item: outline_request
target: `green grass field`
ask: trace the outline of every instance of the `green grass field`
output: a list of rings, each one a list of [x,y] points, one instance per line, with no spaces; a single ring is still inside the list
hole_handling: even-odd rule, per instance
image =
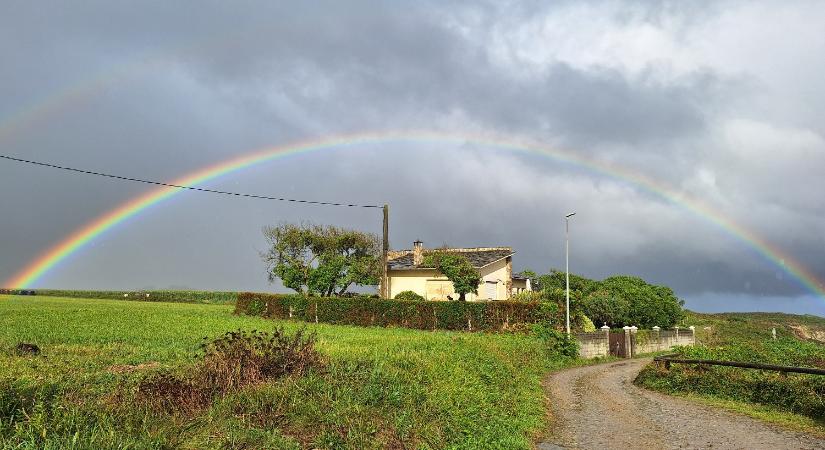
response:
[[[549,370],[574,363],[550,354],[541,340],[527,335],[441,332],[305,324],[231,315],[232,306],[171,303],[151,303],[58,298],[0,296],[0,439],[6,448],[441,448],[529,448],[535,437],[545,429],[546,419],[541,379]],[[245,388],[217,400],[199,413],[155,412],[125,400],[118,392],[131,392],[148,372],[168,369],[182,371],[191,366],[202,339],[238,329],[270,330],[279,324],[292,331],[304,326],[318,334],[318,348],[328,361],[325,369],[300,378],[292,377]],[[43,349],[40,356],[18,356],[12,349],[20,342],[35,343]],[[117,366],[142,364],[147,368],[125,373]]]

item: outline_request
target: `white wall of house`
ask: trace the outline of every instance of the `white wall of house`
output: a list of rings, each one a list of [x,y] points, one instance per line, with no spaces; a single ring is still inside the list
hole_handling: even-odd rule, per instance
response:
[[[527,291],[531,291],[531,285],[529,279],[514,279],[512,283],[512,293],[515,294],[521,293]]]
[[[417,293],[430,300],[446,300],[446,295],[455,294],[450,281],[435,270],[390,270],[388,273],[390,298],[394,298],[398,293],[409,290]],[[477,296],[471,293],[466,295],[467,301],[486,300],[504,300],[508,298],[507,285],[506,281],[509,274],[506,258],[479,269],[482,280],[479,287]]]
[[[504,300],[508,298],[507,285],[508,276],[507,263],[507,258],[493,263],[479,270],[482,277],[482,282],[479,291],[479,299],[490,300]],[[487,288],[488,281],[492,287],[495,282],[494,289]],[[491,295],[494,290],[494,297],[488,294],[488,290]]]

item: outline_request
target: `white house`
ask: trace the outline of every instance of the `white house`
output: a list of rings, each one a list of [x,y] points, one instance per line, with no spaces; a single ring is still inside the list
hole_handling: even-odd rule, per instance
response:
[[[412,250],[390,251],[388,255],[387,280],[389,297],[393,298],[399,293],[405,291],[413,291],[429,300],[446,300],[459,298],[454,291],[452,282],[436,270],[422,265],[426,251],[421,241],[415,241]],[[455,252],[464,255],[478,271],[482,278],[477,295],[471,293],[466,296],[467,301],[488,300],[505,300],[510,298],[512,294],[530,290],[530,280],[523,277],[512,275],[512,257],[514,253],[510,247],[486,247],[484,248],[438,248],[438,252]]]

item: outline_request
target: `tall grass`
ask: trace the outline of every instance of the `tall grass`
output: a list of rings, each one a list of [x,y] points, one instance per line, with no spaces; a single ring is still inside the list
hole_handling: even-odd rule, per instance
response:
[[[530,448],[533,436],[546,426],[541,378],[548,370],[571,362],[549,352],[540,339],[525,335],[443,332],[306,324],[231,315],[231,306],[0,296],[0,446],[31,448]],[[277,326],[292,334],[304,326],[318,338],[314,344],[325,360],[323,369],[249,385],[215,397],[211,404],[196,411],[161,410],[133,401],[141,383],[158,373],[185,375],[190,370],[205,336],[212,340],[231,330],[274,330]],[[21,341],[36,344],[43,350],[40,356],[19,356],[10,350]]]

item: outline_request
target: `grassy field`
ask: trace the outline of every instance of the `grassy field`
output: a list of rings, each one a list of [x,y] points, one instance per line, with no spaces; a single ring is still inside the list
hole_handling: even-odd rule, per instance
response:
[[[231,315],[231,306],[0,296],[0,438],[4,447],[17,448],[441,448],[528,448],[547,423],[541,379],[548,371],[573,362],[550,354],[541,340],[525,335],[440,332],[302,324]],[[191,366],[203,337],[216,337],[230,330],[270,330],[279,325],[293,331],[304,325],[318,334],[318,348],[327,361],[324,370],[245,388],[215,400],[208,408],[193,414],[168,411],[160,413],[126,400],[148,373],[164,370],[184,372]],[[43,352],[38,356],[19,356],[12,350],[20,341],[39,345]]]
[[[794,374],[785,375],[776,372],[716,366],[698,367],[694,365],[673,364],[669,370],[653,364],[642,371],[636,382],[642,386],[664,392],[697,398],[714,405],[780,424],[825,435],[825,376]],[[696,325],[698,346],[679,351],[688,358],[733,361],[756,362],[779,365],[825,368],[825,345],[817,339],[825,333],[825,319],[817,317],[770,313],[689,314],[685,321]],[[773,341],[771,330],[776,328],[778,338]]]
[[[705,314],[688,311],[682,326],[695,325],[697,341],[707,346],[714,347],[747,342],[762,342],[771,338],[771,329],[776,328],[778,338],[788,338],[825,344],[825,318],[811,315],[799,315],[779,313],[731,313]]]

